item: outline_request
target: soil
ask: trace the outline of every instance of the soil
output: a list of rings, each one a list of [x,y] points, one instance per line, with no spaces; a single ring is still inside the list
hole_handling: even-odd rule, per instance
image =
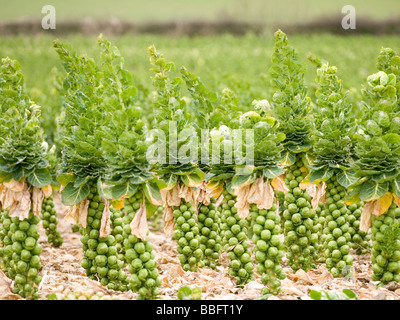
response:
[[[44,230],[39,223],[40,236],[39,243],[43,246],[42,259],[42,275],[43,279],[38,292],[40,299],[46,299],[50,296],[56,294],[57,299],[63,299],[69,294],[77,294],[75,299],[87,299],[90,295],[86,297],[76,293],[103,293],[108,299],[113,298],[127,300],[136,299],[137,294],[130,291],[122,292],[107,289],[98,282],[85,276],[85,270],[81,267],[80,262],[83,257],[79,232],[73,232],[71,226],[63,218],[64,207],[56,197],[55,202],[59,217],[58,227],[64,241],[61,247],[53,249],[47,241]],[[183,285],[192,288],[202,288],[201,300],[253,300],[261,297],[261,290],[263,286],[260,280],[260,276],[256,274],[256,279],[241,288],[237,288],[233,278],[229,276],[226,261],[222,261],[222,265],[216,271],[209,268],[203,268],[196,272],[184,272],[180,265],[175,241],[166,237],[162,230],[150,230],[149,240],[154,246],[159,271],[162,282],[159,299],[166,300],[176,300],[178,291]],[[270,296],[267,300],[310,300],[310,290],[323,291],[332,290],[340,294],[343,289],[349,289],[356,293],[359,300],[400,300],[400,284],[393,282],[381,288],[376,287],[377,283],[371,280],[371,269],[370,254],[358,255],[353,254],[354,261],[351,274],[345,278],[333,278],[326,268],[324,264],[320,264],[314,269],[307,272],[300,270],[294,273],[284,260],[282,265],[287,275],[281,286],[282,291],[276,296]],[[4,274],[0,272],[0,300],[17,300],[22,298],[11,291],[12,283]]]

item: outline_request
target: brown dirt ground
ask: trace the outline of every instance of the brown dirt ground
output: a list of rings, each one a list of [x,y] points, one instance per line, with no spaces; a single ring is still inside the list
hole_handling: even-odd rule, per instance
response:
[[[160,299],[165,300],[176,300],[179,287],[186,286],[193,288],[197,287],[202,289],[202,300],[251,300],[261,296],[261,290],[263,286],[260,281],[260,276],[256,274],[256,280],[250,282],[243,288],[236,288],[233,280],[228,274],[227,266],[218,267],[218,271],[207,268],[200,269],[199,272],[183,272],[179,262],[175,242],[165,236],[164,231],[150,231],[149,240],[154,246],[159,272],[162,279]],[[136,299],[136,293],[109,290],[98,282],[87,278],[80,262],[83,256],[79,233],[73,233],[71,227],[63,218],[63,206],[55,200],[59,215],[59,229],[64,241],[63,245],[59,248],[52,248],[47,242],[43,228],[39,228],[41,235],[39,241],[43,247],[42,258],[42,275],[43,279],[38,292],[41,299],[46,299],[52,293],[56,293],[61,298],[69,292],[86,291],[99,292],[122,299]],[[377,290],[376,286],[377,282],[371,281],[371,265],[369,253],[361,256],[353,255],[354,259],[352,276],[347,278],[333,278],[322,263],[315,269],[306,272],[300,270],[294,274],[283,260],[283,266],[288,278],[282,281],[282,291],[279,295],[270,297],[269,300],[287,300],[310,299],[309,294],[310,290],[332,290],[339,292],[346,288],[354,291],[358,296],[360,300],[400,300],[400,284],[391,283]],[[10,288],[13,283],[0,272],[0,300],[12,300],[21,299],[21,297],[11,293]]]

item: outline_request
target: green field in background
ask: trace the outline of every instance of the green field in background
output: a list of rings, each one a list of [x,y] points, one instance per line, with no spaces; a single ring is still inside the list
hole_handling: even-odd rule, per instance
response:
[[[321,18],[342,16],[341,10],[343,6],[351,4],[355,7],[357,16],[366,16],[376,19],[383,19],[400,16],[400,1],[396,0],[354,0],[350,2],[346,0],[325,1],[315,0],[206,0],[199,1],[189,0],[117,0],[113,1],[91,0],[71,0],[67,1],[57,0],[48,1],[40,0],[0,0],[0,21],[6,21],[27,18],[42,19],[41,8],[45,5],[50,4],[56,8],[57,19],[73,19],[86,18],[101,19],[113,17],[136,22],[146,22],[180,20],[199,20],[203,21],[220,20],[253,21],[275,24],[281,24],[305,22]]]
[[[175,62],[177,66],[183,65],[199,75],[207,83],[215,83],[228,81],[229,75],[251,84],[252,87],[264,87],[262,76],[266,74],[268,68],[273,47],[273,33],[262,37],[250,35],[243,37],[236,37],[228,35],[215,37],[211,36],[190,38],[186,37],[168,37],[144,35],[138,36],[130,35],[108,38],[118,47],[125,58],[126,66],[145,83],[150,84],[149,64],[146,50],[148,46],[153,44],[164,53],[166,58]],[[301,58],[305,61],[308,53],[312,53],[338,67],[344,86],[348,88],[353,87],[359,88],[369,74],[375,71],[376,58],[382,46],[400,50],[400,37],[394,36],[377,37],[368,35],[343,37],[328,34],[310,35],[305,36],[288,34],[290,43],[297,48]],[[0,57],[8,56],[19,61],[26,77],[27,87],[47,87],[50,82],[50,72],[53,67],[61,67],[56,54],[52,46],[53,36],[28,37],[21,36],[17,37],[0,37]],[[60,39],[71,44],[80,53],[86,53],[94,58],[98,58],[98,51],[96,37],[68,36]],[[307,82],[313,82],[315,75],[314,68],[308,63]]]
[[[120,51],[125,60],[125,66],[133,73],[137,86],[142,94],[141,106],[148,109],[151,104],[151,93],[152,89],[150,66],[146,48],[153,44],[163,53],[167,61],[173,61],[177,68],[183,65],[201,78],[207,87],[214,91],[218,92],[227,87],[234,90],[239,99],[241,109],[249,108],[253,99],[271,99],[267,74],[274,43],[273,33],[262,36],[249,35],[242,37],[226,36],[188,37],[170,37],[143,35],[138,36],[130,35],[108,38]],[[358,103],[361,88],[366,82],[367,76],[377,71],[375,67],[377,55],[382,47],[390,47],[400,52],[400,36],[337,36],[329,34],[299,35],[288,35],[290,43],[299,51],[299,59],[307,63],[306,80],[309,87],[309,94],[313,97],[316,68],[307,61],[307,54],[312,53],[338,67],[338,74],[346,89],[351,89],[353,100]],[[20,62],[25,78],[26,85],[33,100],[43,107],[43,127],[50,136],[55,130],[55,117],[60,109],[60,97],[55,89],[53,68],[64,71],[52,46],[53,37],[49,35],[35,36],[0,37],[0,57],[8,56]],[[86,53],[97,60],[99,56],[96,36],[88,37],[75,35],[61,38],[65,43],[70,43],[79,54]]]

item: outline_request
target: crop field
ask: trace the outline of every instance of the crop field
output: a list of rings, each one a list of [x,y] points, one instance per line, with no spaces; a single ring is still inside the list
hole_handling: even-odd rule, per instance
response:
[[[142,86],[146,93],[151,92],[151,72],[146,50],[149,45],[155,44],[178,66],[185,66],[197,75],[213,88],[220,90],[226,87],[235,90],[242,100],[243,109],[249,107],[253,100],[267,98],[271,91],[266,79],[268,69],[271,64],[270,58],[273,48],[273,32],[262,37],[251,35],[239,38],[230,35],[189,38],[185,37],[166,38],[161,36],[131,36],[133,35],[109,38],[120,50],[124,57],[126,68],[131,71],[137,85]],[[400,39],[396,35],[377,37],[367,35],[350,37],[343,37],[327,34],[322,35],[296,36],[291,37],[292,44],[299,50],[299,59],[307,65],[306,80],[310,89],[308,94],[313,95],[312,89],[315,84],[315,70],[307,59],[307,54],[312,53],[336,66],[344,88],[351,91],[351,95],[358,96],[367,76],[375,70],[376,57],[382,47],[400,48]],[[42,120],[49,142],[53,141],[56,115],[60,112],[61,104],[58,100],[54,84],[57,71],[61,71],[62,66],[52,46],[53,36],[27,37],[0,37],[0,55],[12,57],[19,61],[24,72],[27,90],[33,98],[44,109]],[[95,45],[95,38],[72,35],[61,39],[73,45],[77,53],[86,53],[95,59],[99,59]]]
[[[347,0],[339,0],[334,2],[313,0],[282,0],[278,2],[271,0],[204,0],[200,2],[192,0],[174,0],[165,5],[165,1],[159,0],[146,1],[142,0],[117,0],[113,2],[102,1],[88,0],[84,1],[72,0],[67,2],[60,0],[53,0],[51,4],[58,9],[58,16],[62,19],[68,20],[86,18],[101,20],[102,19],[117,18],[139,22],[181,20],[194,20],[205,21],[216,20],[265,21],[272,23],[297,23],[334,15],[340,16],[342,7],[349,4]],[[0,16],[1,21],[9,21],[17,19],[23,19],[42,18],[41,11],[36,9],[49,3],[39,0],[34,2],[27,0],[17,0],[12,2],[0,0],[1,9]],[[385,0],[384,4],[378,0],[354,0],[350,3],[357,8],[360,16],[369,17],[379,20],[396,17],[399,7],[397,0]]]
[[[400,37],[392,32],[379,35],[353,32],[347,36],[324,32],[295,33],[271,26],[311,22],[341,14],[336,10],[347,3],[327,2],[317,8],[317,1],[289,2],[226,0],[198,2],[190,6],[188,1],[174,1],[162,11],[164,1],[120,1],[113,11],[112,2],[96,5],[78,2],[53,1],[61,21],[87,19],[103,20],[111,17],[139,22],[180,20],[209,22],[219,20],[256,22],[271,16],[271,25],[258,34],[250,32],[241,36],[230,33],[195,36],[136,33],[116,34],[99,31],[97,35],[69,32],[57,34],[49,31],[10,35],[2,29],[3,23],[41,19],[35,3],[22,0],[6,5],[0,16],[0,300],[151,300],[155,302],[171,300],[400,300]],[[398,2],[390,0],[385,6],[374,0],[364,5],[354,0],[358,15],[382,21],[399,18],[393,14]]]

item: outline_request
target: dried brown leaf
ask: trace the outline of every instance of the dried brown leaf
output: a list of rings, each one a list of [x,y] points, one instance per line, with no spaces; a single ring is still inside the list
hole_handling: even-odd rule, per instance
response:
[[[314,191],[314,188],[311,192],[315,194],[314,195],[312,199],[312,207],[314,210],[318,208],[318,205],[321,200],[322,199],[324,198],[326,191],[326,186],[325,182],[320,182],[316,187]],[[308,194],[312,195],[310,193]],[[307,189],[308,191],[308,188]]]
[[[364,232],[368,232],[368,230],[371,224],[372,218],[372,214],[375,203],[375,201],[369,201],[364,204],[363,209],[361,215],[359,229]]]
[[[87,222],[88,209],[89,205],[89,201],[90,200],[86,199],[77,204],[78,216],[78,224],[84,228],[86,228]]]
[[[16,211],[18,216],[21,221],[26,219],[29,217],[29,213],[31,209],[31,195],[29,191],[27,190],[25,191],[24,191],[22,196],[21,201],[20,201]]]
[[[130,224],[132,234],[135,235],[143,241],[145,241],[148,230],[148,226],[147,222],[146,211],[145,203],[143,202],[142,202],[139,209],[136,213],[134,218]]]
[[[289,190],[284,181],[284,178],[285,174],[283,174],[278,177],[272,179],[271,183],[273,188],[278,191],[282,192],[285,194],[289,192]]]
[[[65,213],[64,220],[70,224],[73,225],[77,224],[78,221],[79,211],[76,204],[68,207]]]
[[[50,197],[52,194],[53,193],[51,185],[49,185],[41,188],[44,194],[44,196],[46,199]]]
[[[110,202],[107,200],[105,200],[105,206],[102,215],[100,229],[100,233],[99,237],[102,238],[104,238],[108,236],[109,235],[110,227],[110,214],[111,216],[110,207]]]
[[[39,216],[41,213],[42,205],[44,197],[45,196],[41,188],[35,187],[33,187],[32,196],[32,211],[35,216]]]

